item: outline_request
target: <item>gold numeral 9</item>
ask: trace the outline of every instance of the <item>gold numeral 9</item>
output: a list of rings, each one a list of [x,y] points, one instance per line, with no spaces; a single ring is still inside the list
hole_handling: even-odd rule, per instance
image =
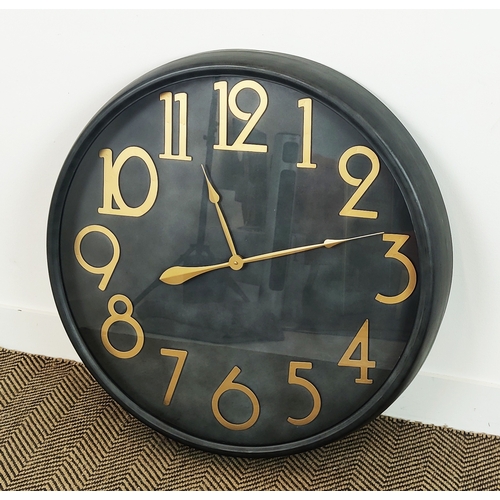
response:
[[[248,429],[254,425],[258,418],[260,413],[260,407],[258,399],[251,389],[240,383],[234,381],[241,371],[239,367],[235,366],[215,392],[212,398],[212,410],[215,417],[220,424],[229,429],[239,431]],[[242,423],[237,424],[230,422],[223,417],[219,409],[219,400],[222,395],[229,390],[235,390],[244,393],[250,400],[252,404],[252,414],[248,420]]]
[[[214,144],[213,148],[217,150],[250,151],[248,152],[267,152],[268,148],[267,145],[255,144],[249,144],[245,142],[248,137],[266,110],[268,102],[268,97],[264,88],[257,82],[250,80],[244,80],[236,84],[228,94],[228,81],[219,81],[214,84],[214,89],[219,92],[219,144]],[[255,91],[259,97],[259,103],[256,110],[252,113],[241,110],[238,106],[237,101],[237,97],[240,92],[249,89]],[[228,145],[228,107],[232,114],[237,118],[247,122],[243,129],[232,145]]]
[[[367,318],[338,363],[338,366],[345,367],[354,367],[360,369],[360,377],[355,379],[356,384],[372,384],[373,380],[368,378],[368,368],[376,368],[376,362],[368,359],[368,346],[369,322]],[[360,347],[360,359],[352,359],[352,356],[359,345]]]
[[[74,244],[74,251],[77,260],[82,267],[89,272],[95,274],[101,274],[102,278],[98,286],[99,289],[103,291],[105,290],[109,282],[118,262],[120,254],[120,248],[118,240],[114,234],[110,230],[103,226],[97,225],[89,225],[81,230],[76,236]],[[113,247],[113,254],[109,263],[101,267],[96,267],[89,264],[84,258],[81,252],[81,244],[84,237],[93,232],[104,234],[110,241]]]
[[[344,216],[375,219],[379,216],[377,211],[357,209],[354,207],[366,192],[378,175],[380,170],[380,163],[376,154],[370,148],[363,146],[354,146],[344,152],[339,161],[339,172],[343,180],[350,185],[357,187],[356,190],[338,214]],[[347,165],[350,158],[358,154],[366,156],[371,161],[371,170],[365,179],[358,178],[354,177],[348,172]]]
[[[311,412],[305,417],[299,419],[288,417],[287,420],[291,424],[299,426],[308,424],[314,420],[319,414],[321,407],[321,397],[316,387],[311,382],[304,378],[297,375],[297,369],[304,369],[308,370],[312,369],[312,362],[297,362],[291,361],[289,367],[288,383],[298,385],[304,387],[311,395],[313,399],[313,406]]]
[[[386,258],[392,258],[398,260],[404,265],[408,272],[408,283],[406,287],[402,292],[395,296],[386,296],[378,293],[375,298],[378,301],[385,304],[396,304],[404,301],[412,294],[416,287],[417,279],[416,269],[410,259],[399,251],[404,244],[409,239],[409,235],[393,234],[384,233],[383,238],[384,241],[390,241],[394,242],[385,255]]]

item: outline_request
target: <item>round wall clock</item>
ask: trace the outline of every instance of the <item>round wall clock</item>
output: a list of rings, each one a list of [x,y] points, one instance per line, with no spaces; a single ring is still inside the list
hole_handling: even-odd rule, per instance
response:
[[[228,50],[198,54],[164,65],[130,84],[107,103],[88,124],[69,153],[55,188],[48,223],[48,262],[52,288],[61,319],[79,356],[104,389],[133,415],[156,430],[182,442],[211,452],[247,456],[281,455],[310,449],[344,436],[383,412],[413,379],[432,345],[447,304],[452,272],[451,236],[443,199],[424,156],[399,120],[372,94],[342,74],[317,63],[294,56],[254,51]]]

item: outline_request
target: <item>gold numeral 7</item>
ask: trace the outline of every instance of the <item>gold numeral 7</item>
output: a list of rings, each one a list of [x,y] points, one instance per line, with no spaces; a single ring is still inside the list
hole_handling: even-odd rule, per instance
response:
[[[163,404],[169,406],[171,401],[178,382],[185,362],[188,354],[188,352],[183,350],[179,350],[162,348],[159,353],[163,356],[168,356],[178,358],[173,372],[172,377],[168,385],[167,390],[165,394]]]

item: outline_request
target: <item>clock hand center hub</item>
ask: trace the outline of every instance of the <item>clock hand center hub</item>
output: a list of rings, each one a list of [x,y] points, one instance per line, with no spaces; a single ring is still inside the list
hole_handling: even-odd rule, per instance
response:
[[[242,268],[244,264],[242,257],[238,255],[232,255],[228,262],[229,266],[231,269],[236,271],[242,269]]]

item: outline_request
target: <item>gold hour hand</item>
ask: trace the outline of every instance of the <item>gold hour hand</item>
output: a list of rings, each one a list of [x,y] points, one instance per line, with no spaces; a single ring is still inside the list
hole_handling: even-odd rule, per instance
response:
[[[327,239],[321,243],[303,246],[261,254],[255,256],[244,258],[234,254],[227,262],[213,265],[193,267],[189,266],[175,266],[170,268],[163,272],[159,279],[163,282],[170,285],[179,285],[199,275],[215,270],[229,267],[234,270],[240,270],[244,264],[266,260],[291,255],[324,247],[331,248],[343,243],[355,240],[385,234],[382,232],[378,232],[344,239]]]
[[[237,255],[234,243],[231,236],[229,229],[221,209],[219,205],[220,197],[210,181],[203,165],[201,165],[207,184],[209,196],[209,201],[214,204],[225,236],[231,252],[232,257]]]

